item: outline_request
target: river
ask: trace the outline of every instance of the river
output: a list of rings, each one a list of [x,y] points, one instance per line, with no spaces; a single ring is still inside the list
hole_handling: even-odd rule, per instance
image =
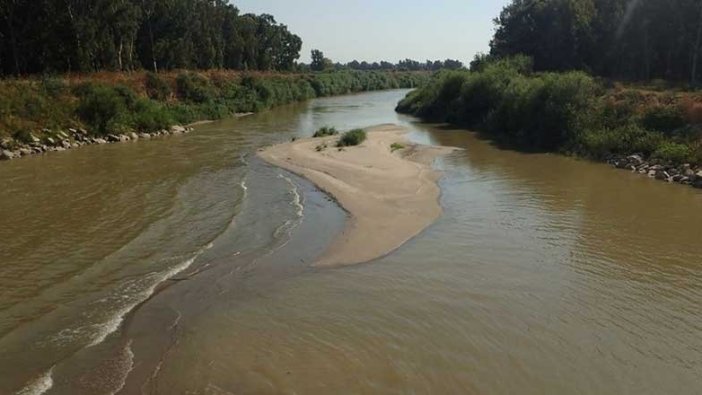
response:
[[[392,111],[407,91],[389,91],[309,101],[242,118],[200,125],[194,134],[94,147],[0,163],[0,394],[135,394],[385,393],[500,394],[524,393],[693,394],[702,392],[702,192],[690,188],[662,183],[595,163],[547,154],[528,154],[500,149],[468,132],[420,122]],[[345,212],[308,182],[260,161],[254,153],[263,146],[308,135],[325,124],[345,129],[392,122],[409,127],[414,141],[466,148],[440,160],[443,215],[433,226],[390,255],[360,266],[319,270],[309,266],[344,226]]]

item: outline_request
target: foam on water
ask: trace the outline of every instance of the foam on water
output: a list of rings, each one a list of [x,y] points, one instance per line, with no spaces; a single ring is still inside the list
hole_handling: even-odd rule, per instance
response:
[[[44,393],[50,389],[53,385],[53,378],[52,376],[54,367],[51,368],[29,384],[17,393],[17,395],[39,395]]]
[[[124,295],[124,297],[129,299],[130,303],[117,310],[108,321],[90,326],[94,329],[91,342],[87,346],[92,347],[101,343],[110,335],[119,329],[126,315],[137,306],[145,301],[152,296],[158,286],[172,277],[188,269],[201,254],[212,247],[212,243],[210,243],[194,254],[194,256],[173,267],[168,269],[153,276],[154,280],[147,288],[135,295]]]

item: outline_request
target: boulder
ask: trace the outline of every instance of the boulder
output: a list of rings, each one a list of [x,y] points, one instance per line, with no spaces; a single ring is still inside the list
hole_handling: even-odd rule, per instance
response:
[[[643,159],[641,155],[635,154],[627,157],[627,160],[629,163],[637,166],[642,164],[643,163]]]
[[[129,138],[130,136],[131,140],[138,140],[139,138],[139,137],[135,132],[131,132],[130,134],[129,132]]]
[[[29,138],[31,142],[32,143],[36,143],[34,144],[40,143],[41,140],[37,137],[30,133]]]
[[[71,144],[69,140],[63,140],[61,143],[62,147],[68,149],[72,148],[71,147]]]
[[[144,139],[150,139],[151,137],[151,135],[147,133],[140,133],[139,136],[139,138]]]
[[[15,154],[11,151],[7,150],[0,150],[0,160],[10,160],[15,158]]]
[[[51,137],[47,137],[46,140],[46,141],[49,145],[54,146],[56,144],[56,140],[55,139]]]
[[[107,137],[107,141],[112,142],[119,142],[121,138],[114,134],[109,134],[105,137]]]
[[[667,172],[662,170],[658,170],[655,174],[655,178],[658,180],[667,180],[671,177],[670,176]]]
[[[99,138],[95,138],[94,141],[97,144],[106,144],[108,143],[105,139]]]
[[[18,150],[21,155],[22,156],[26,156],[34,154],[32,153],[34,152],[30,149],[26,148],[21,148]]]
[[[180,125],[174,125],[170,127],[170,132],[174,134],[180,134],[185,133],[186,129],[182,126]]]

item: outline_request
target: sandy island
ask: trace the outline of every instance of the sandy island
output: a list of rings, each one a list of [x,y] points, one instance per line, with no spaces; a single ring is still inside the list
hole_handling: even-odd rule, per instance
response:
[[[268,162],[304,177],[335,198],[350,215],[346,228],[315,265],[322,266],[346,265],[366,262],[384,255],[396,249],[434,222],[443,213],[439,201],[440,190],[437,184],[439,174],[431,165],[437,156],[453,152],[456,148],[419,145],[411,143],[405,136],[406,130],[396,125],[383,125],[367,129],[368,139],[360,145],[339,151],[335,146],[338,136],[306,139],[276,145],[259,151],[259,155]],[[392,152],[391,147],[393,143],[403,144],[405,148]],[[325,144],[329,147],[319,152],[317,147]]]

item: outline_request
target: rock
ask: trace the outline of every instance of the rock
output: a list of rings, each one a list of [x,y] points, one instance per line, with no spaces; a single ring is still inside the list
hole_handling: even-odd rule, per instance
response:
[[[51,137],[47,137],[46,140],[47,143],[52,146],[56,144],[56,140]]]
[[[120,141],[120,137],[116,136],[118,135],[111,134],[109,134],[105,137],[107,137],[107,141],[112,142],[118,142]]]
[[[40,139],[32,134],[30,132],[29,138],[31,142],[37,144],[35,143],[40,143]]]
[[[643,163],[643,159],[641,155],[635,154],[633,155],[631,155],[626,158],[629,163],[637,166],[642,164]]]
[[[671,181],[674,182],[678,183],[681,182],[682,179],[687,178],[679,174],[676,175],[674,175],[671,177]]]
[[[653,178],[655,177],[657,172],[654,170],[649,170],[647,174],[649,177]]]
[[[180,125],[174,125],[170,127],[170,132],[174,134],[180,134],[185,133],[186,129],[182,126]]]
[[[13,145],[13,140],[9,138],[2,138],[4,139],[0,140],[0,149],[10,149]]]
[[[34,154],[32,153],[34,152],[30,149],[26,148],[21,148],[18,150],[21,155],[22,156],[26,156]]]
[[[15,154],[12,152],[8,150],[0,150],[0,160],[11,160],[15,158]]]
[[[129,136],[125,135],[119,135],[118,137],[120,142],[126,142],[131,140]]]
[[[97,144],[106,144],[108,143],[105,139],[99,138],[95,138],[94,141]]]
[[[147,133],[140,133],[139,136],[141,139],[150,139],[151,137],[151,135]]]
[[[139,138],[139,137],[135,132],[131,132],[130,134],[129,132],[129,138],[130,136],[131,140],[138,140]]]
[[[658,180],[666,180],[670,178],[670,176],[667,172],[662,170],[658,170],[655,174],[655,178]]]
[[[664,167],[658,164],[652,166],[651,165],[650,170],[656,171],[663,170],[664,168]]]
[[[684,170],[682,174],[686,177],[690,178],[695,176],[695,172],[692,170],[688,168],[689,169]]]
[[[63,139],[68,139],[69,137],[70,136],[63,131],[59,131],[58,130],[57,135]]]
[[[71,147],[71,144],[69,140],[63,140],[61,143],[62,147],[68,149],[72,148]]]

